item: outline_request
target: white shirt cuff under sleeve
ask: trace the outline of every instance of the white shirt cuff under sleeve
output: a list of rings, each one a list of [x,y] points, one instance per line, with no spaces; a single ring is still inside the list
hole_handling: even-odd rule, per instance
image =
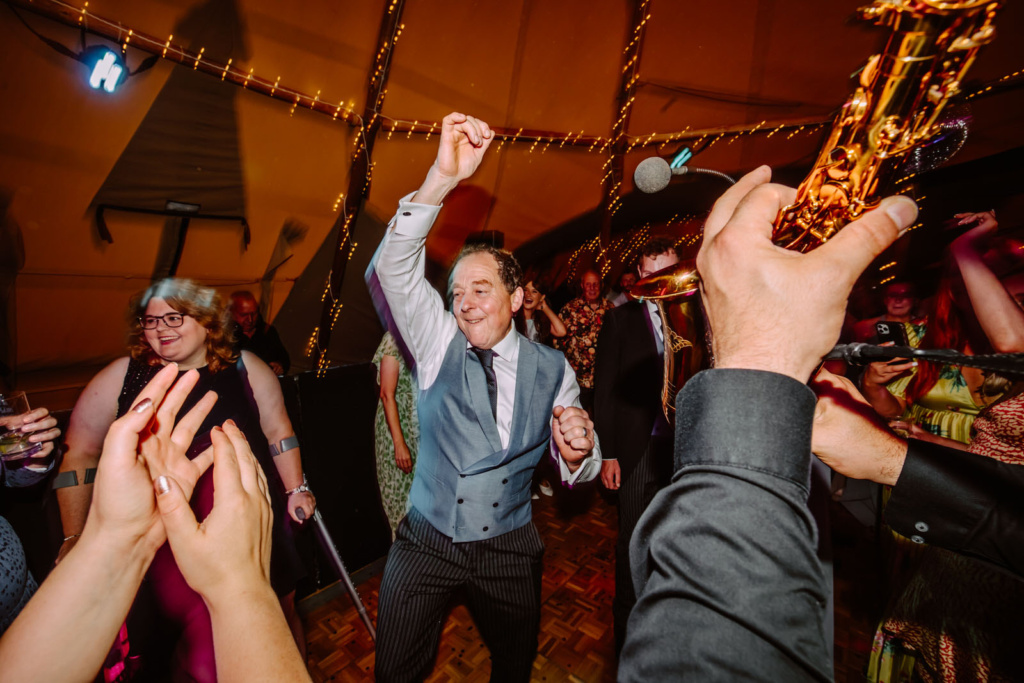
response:
[[[599,438],[595,432],[594,437],[595,446],[590,455],[585,458],[576,472],[570,473],[566,462],[555,449],[555,456],[558,462],[561,480],[570,487],[595,479],[600,474],[602,459],[600,453]]]

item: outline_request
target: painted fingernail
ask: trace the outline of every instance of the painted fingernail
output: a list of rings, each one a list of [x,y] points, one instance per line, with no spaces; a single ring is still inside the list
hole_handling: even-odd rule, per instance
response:
[[[157,478],[156,483],[159,494],[163,494],[167,493],[170,489],[170,485],[168,479],[162,475]]]
[[[149,409],[152,405],[152,401],[150,398],[146,398],[141,401],[133,408],[134,412],[138,413],[142,413]]]

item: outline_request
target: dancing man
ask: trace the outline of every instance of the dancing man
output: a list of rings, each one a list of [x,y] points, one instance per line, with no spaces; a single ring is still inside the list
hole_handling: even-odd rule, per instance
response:
[[[467,246],[458,257],[449,280],[450,313],[424,276],[424,242],[447,194],[475,172],[495,135],[485,122],[455,112],[444,118],[437,157],[418,191],[402,199],[367,276],[378,280],[395,326],[414,357],[420,390],[418,407],[422,437],[408,514],[397,529],[381,582],[375,674],[379,682],[423,680],[436,654],[448,601],[454,590],[465,587],[470,611],[492,656],[492,681],[528,681],[536,653],[540,614],[542,540],[532,522],[530,484],[535,466],[548,451],[557,459],[562,478],[569,486],[595,478],[600,470],[600,451],[589,415],[578,406],[579,386],[562,353],[531,342],[514,330],[513,315],[524,301],[520,267],[510,253],[484,245]]]

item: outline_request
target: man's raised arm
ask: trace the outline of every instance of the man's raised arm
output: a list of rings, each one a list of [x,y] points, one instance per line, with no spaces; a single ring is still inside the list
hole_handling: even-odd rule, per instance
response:
[[[438,154],[419,190],[400,201],[398,211],[391,222],[367,276],[372,294],[377,288],[371,280],[376,279],[398,333],[416,361],[421,385],[430,383],[436,375],[437,367],[433,367],[428,359],[440,358],[440,352],[454,333],[455,321],[445,314],[444,301],[425,279],[425,241],[445,197],[463,180],[471,176],[477,169],[494,136],[487,124],[475,118],[453,112],[443,119]]]

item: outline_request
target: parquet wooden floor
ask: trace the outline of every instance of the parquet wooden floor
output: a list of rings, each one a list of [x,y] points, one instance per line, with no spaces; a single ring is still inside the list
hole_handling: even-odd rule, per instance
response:
[[[616,509],[591,489],[582,493],[559,491],[554,499],[543,496],[534,503],[534,520],[547,547],[544,565],[539,653],[534,665],[533,681],[601,683],[615,680],[611,604],[614,591],[614,546],[617,530]],[[313,681],[372,681],[374,645],[346,594],[304,615],[308,647],[307,662]],[[847,563],[837,556],[836,681],[861,681],[875,615],[863,612],[863,592],[856,589],[861,580],[847,573],[862,574],[870,566],[869,551],[855,529],[849,535],[851,546],[838,552],[856,561]],[[454,603],[444,627],[435,669],[428,681],[486,682],[490,676],[490,657],[464,604]],[[380,578],[379,573],[356,587],[371,617],[375,622]]]
[[[615,508],[591,490],[578,493],[557,492],[558,500],[544,496],[534,502],[534,520],[546,546],[542,584],[542,610],[538,656],[534,664],[534,680],[554,683],[565,681],[599,682],[614,681],[614,663],[611,603],[614,592],[614,547],[617,525]],[[303,616],[307,637],[307,662],[314,681],[371,681],[374,661],[373,643],[346,594]],[[439,683],[443,681],[486,682],[490,676],[490,658],[464,603],[455,602],[444,627],[435,669],[428,681]],[[380,580],[379,573],[356,587],[371,618],[375,621]]]

